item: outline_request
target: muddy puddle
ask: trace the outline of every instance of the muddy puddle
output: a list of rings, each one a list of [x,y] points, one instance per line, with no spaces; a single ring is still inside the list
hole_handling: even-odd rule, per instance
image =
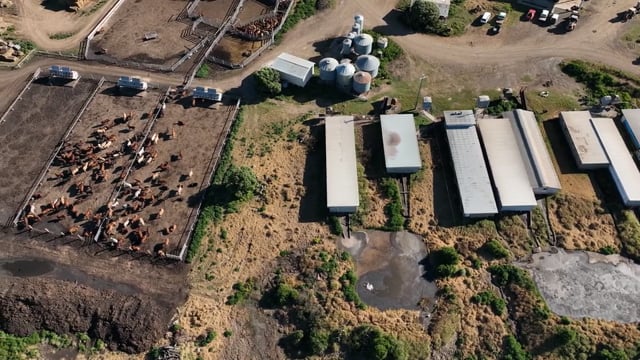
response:
[[[535,282],[551,310],[559,315],[577,318],[587,317],[628,323],[640,321],[640,309],[639,305],[640,291],[640,266],[628,259],[618,255],[604,255],[584,251],[568,252],[560,249],[555,253],[546,252],[533,254],[531,262],[516,264],[530,271]]]
[[[32,277],[43,277],[66,281],[80,284],[100,290],[113,290],[130,295],[134,295],[140,292],[140,289],[131,285],[120,283],[115,283],[86,273],[66,265],[55,263],[47,259],[33,258],[0,258],[0,276],[6,276],[23,278]]]
[[[425,270],[419,262],[427,256],[427,250],[421,237],[407,232],[392,233],[380,231],[355,232],[350,239],[341,239],[339,246],[350,253],[356,262],[356,269],[358,277],[357,291],[362,301],[368,305],[381,309],[419,309],[418,303],[424,298],[433,300],[437,291],[435,284],[424,279],[423,275]]]

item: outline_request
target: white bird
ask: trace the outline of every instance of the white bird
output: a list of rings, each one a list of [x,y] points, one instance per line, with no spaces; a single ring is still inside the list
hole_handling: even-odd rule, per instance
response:
[[[129,225],[130,221],[130,220],[128,217],[125,222],[123,224],[124,227],[127,227]]]
[[[133,185],[125,181],[123,181],[123,186],[125,186],[127,188],[132,189],[133,187]]]
[[[142,226],[146,226],[145,222],[144,222],[143,218],[140,218],[139,221],[139,225]]]
[[[134,193],[134,198],[138,198],[142,191],[143,190],[139,189]]]

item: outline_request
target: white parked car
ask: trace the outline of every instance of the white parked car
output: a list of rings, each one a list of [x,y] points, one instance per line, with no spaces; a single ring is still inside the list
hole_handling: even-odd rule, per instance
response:
[[[480,19],[480,23],[482,24],[486,24],[490,19],[492,15],[490,12],[485,12]]]
[[[553,14],[550,19],[551,24],[554,24],[558,22],[559,18],[559,14]]]
[[[506,12],[500,12],[496,17],[496,24],[500,24],[499,25],[503,24],[506,18],[507,14]]]
[[[540,13],[539,20],[541,22],[546,22],[548,18],[550,13],[549,10],[545,9]]]

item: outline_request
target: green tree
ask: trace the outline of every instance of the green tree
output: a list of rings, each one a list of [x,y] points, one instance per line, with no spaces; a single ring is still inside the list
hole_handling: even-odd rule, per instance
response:
[[[413,27],[416,31],[442,34],[444,28],[440,20],[439,10],[436,4],[432,2],[423,0],[416,0],[409,10],[406,14],[406,21],[409,26]]]
[[[234,166],[229,169],[225,183],[225,186],[228,194],[232,196],[237,202],[244,202],[253,198],[254,194],[258,187],[259,183],[255,175],[249,167],[236,167]]]
[[[275,96],[281,93],[282,89],[280,81],[280,74],[276,70],[266,67],[265,67],[253,73],[256,80],[257,90],[261,93],[267,96]]]
[[[528,360],[531,358],[530,354],[525,351],[522,346],[517,340],[514,336],[510,335],[504,338],[503,346],[503,350],[501,360]]]
[[[590,360],[629,360],[630,358],[624,350],[620,349],[614,349],[607,346],[600,349],[590,357]]]

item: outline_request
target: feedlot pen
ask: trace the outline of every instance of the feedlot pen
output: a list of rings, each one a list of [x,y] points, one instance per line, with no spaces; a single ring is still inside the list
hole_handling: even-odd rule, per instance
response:
[[[73,87],[59,86],[50,86],[47,78],[42,78],[34,81],[19,99],[4,121],[0,126],[0,175],[0,225],[9,224],[18,211],[30,187],[34,186],[35,182],[55,148],[78,113],[98,84],[98,80],[82,79]]]
[[[111,82],[104,82],[77,121],[73,124],[41,181],[32,189],[33,195],[19,218],[19,226],[35,233],[47,233],[67,237],[72,236],[84,241],[96,240],[114,251],[130,251],[153,255],[178,254],[187,242],[198,214],[198,210],[237,109],[237,103],[228,105],[203,101],[193,104],[192,99],[150,89],[138,95],[121,93]],[[33,179],[23,182],[26,186],[19,198],[24,198]],[[65,107],[67,99],[57,101],[58,107]],[[59,132],[64,133],[66,127],[60,126]]]

